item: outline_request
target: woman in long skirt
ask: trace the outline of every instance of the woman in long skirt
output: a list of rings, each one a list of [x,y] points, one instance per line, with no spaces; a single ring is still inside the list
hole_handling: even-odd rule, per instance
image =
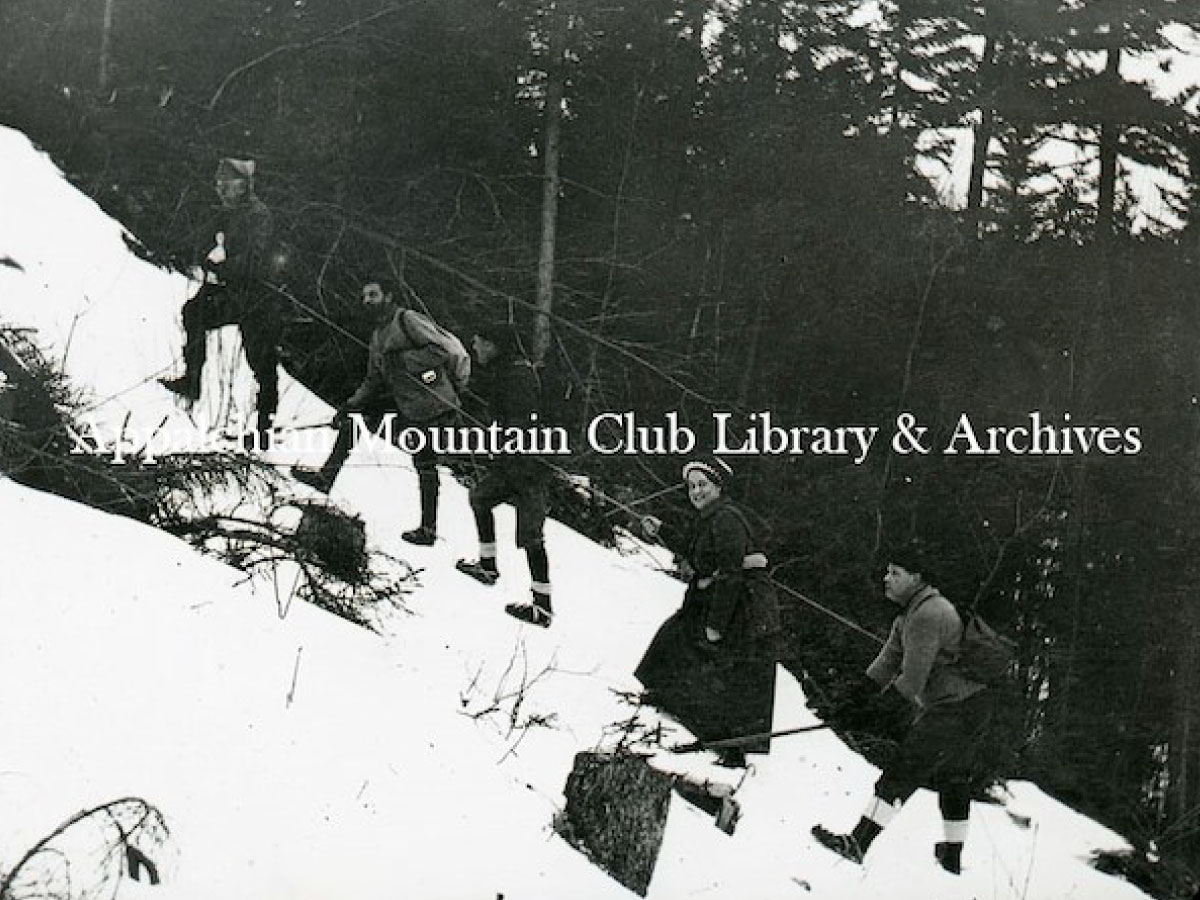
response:
[[[779,625],[775,596],[765,570],[766,558],[755,549],[749,524],[724,493],[733,473],[722,460],[690,460],[683,468],[684,481],[696,516],[683,540],[665,542],[685,560],[689,583],[681,608],[662,625],[634,673],[646,689],[648,702],[674,717],[702,742],[770,732],[774,702],[775,659],[774,644]],[[744,751],[768,753],[770,740],[762,739],[742,748],[721,752],[720,763],[732,766],[745,765]]]

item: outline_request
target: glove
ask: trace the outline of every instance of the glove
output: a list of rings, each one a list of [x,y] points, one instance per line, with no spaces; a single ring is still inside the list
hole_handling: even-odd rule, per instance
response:
[[[651,515],[647,515],[642,518],[640,522],[640,527],[644,537],[651,540],[657,538],[661,530],[662,522],[659,518]]]

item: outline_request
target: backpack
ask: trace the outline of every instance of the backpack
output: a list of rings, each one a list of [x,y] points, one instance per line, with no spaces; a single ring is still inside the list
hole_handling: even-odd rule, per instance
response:
[[[1007,679],[1016,655],[1016,641],[999,633],[986,622],[981,615],[971,610],[960,611],[963,619],[963,632],[960,647],[960,657],[955,667],[960,674],[973,681],[989,686],[1001,684]]]
[[[459,395],[466,389],[471,373],[471,356],[459,338],[432,319],[414,310],[403,310],[400,316],[400,323],[410,342],[415,344],[407,323],[407,315],[412,314],[420,316],[431,328],[435,335],[435,343],[448,353],[449,357],[443,365],[452,384]]]

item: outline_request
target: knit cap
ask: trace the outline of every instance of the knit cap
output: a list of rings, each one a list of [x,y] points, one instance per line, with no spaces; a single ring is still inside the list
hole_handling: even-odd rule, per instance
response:
[[[733,478],[733,471],[729,464],[714,456],[692,459],[684,465],[682,471],[682,476],[685,481],[691,471],[698,471],[704,473],[707,478],[720,488],[726,489]]]
[[[255,171],[256,165],[254,160],[229,158],[220,158],[215,178],[228,180],[239,179],[252,180]]]

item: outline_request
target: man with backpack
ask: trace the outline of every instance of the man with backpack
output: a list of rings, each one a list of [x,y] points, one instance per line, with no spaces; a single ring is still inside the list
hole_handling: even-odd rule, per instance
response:
[[[355,426],[351,416],[356,412],[371,430],[376,429],[389,411],[397,411],[403,427],[441,427],[453,424],[461,408],[461,396],[470,377],[470,358],[460,341],[423,314],[397,303],[397,284],[382,277],[365,283],[362,290],[362,305],[375,326],[368,347],[367,373],[356,391],[338,411],[334,421],[338,428],[337,440],[326,462],[317,470],[293,467],[293,477],[327,494],[352,448]],[[429,441],[412,458],[418,474],[421,517],[419,526],[401,535],[406,542],[429,547],[436,541],[439,482],[436,456]]]
[[[549,505],[548,484],[551,473],[544,460],[528,455],[500,455],[490,461],[482,478],[471,488],[470,503],[477,525],[480,553],[478,561],[458,560],[457,569],[490,586],[498,580],[494,507],[510,500],[516,509],[516,543],[525,551],[532,581],[532,602],[507,604],[504,611],[522,621],[542,627],[549,627],[553,617],[548,557],[544,545],[544,524]],[[541,412],[541,386],[537,372],[523,350],[519,335],[511,325],[503,322],[481,326],[472,339],[472,348],[480,368],[479,389],[491,419],[502,426],[528,427]]]
[[[967,834],[972,789],[982,780],[990,725],[995,713],[995,692],[976,677],[969,677],[961,664],[964,624],[956,608],[929,583],[933,568],[918,546],[911,546],[892,552],[884,580],[885,596],[903,610],[893,623],[889,638],[865,674],[883,693],[881,702],[906,707],[910,723],[893,757],[885,765],[862,817],[849,834],[836,834],[818,824],[811,831],[820,843],[849,860],[861,863],[873,841],[920,786],[936,790],[944,825],[944,840],[934,846],[935,859],[948,872],[960,875],[962,850]]]

